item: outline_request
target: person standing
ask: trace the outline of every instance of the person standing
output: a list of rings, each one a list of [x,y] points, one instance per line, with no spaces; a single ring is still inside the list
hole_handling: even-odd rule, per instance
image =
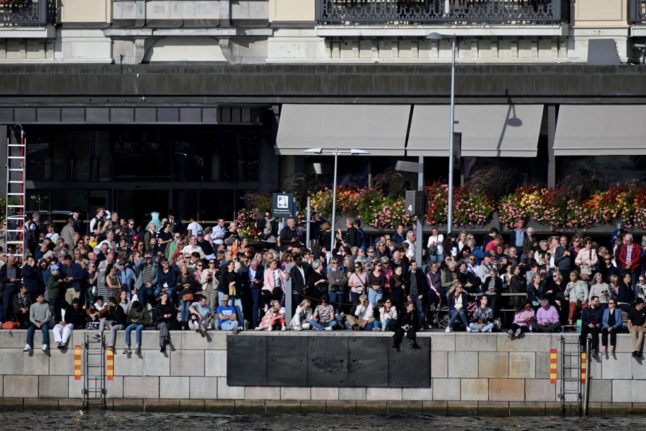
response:
[[[631,233],[626,233],[624,236],[623,243],[620,248],[618,254],[617,263],[622,274],[631,274],[631,284],[629,288],[633,289],[638,279],[640,266],[641,248],[639,244],[635,244]]]

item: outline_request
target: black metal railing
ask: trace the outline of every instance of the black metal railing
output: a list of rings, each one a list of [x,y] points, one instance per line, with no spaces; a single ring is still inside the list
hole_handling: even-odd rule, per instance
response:
[[[646,24],[646,0],[630,0],[630,4],[629,19],[632,24]]]
[[[18,27],[43,26],[56,23],[58,4],[56,0],[0,0],[0,27]]]
[[[318,24],[417,24],[450,23],[464,24],[475,23],[498,24],[523,24],[527,23],[554,24],[569,21],[569,0],[376,0],[316,0],[316,15]]]

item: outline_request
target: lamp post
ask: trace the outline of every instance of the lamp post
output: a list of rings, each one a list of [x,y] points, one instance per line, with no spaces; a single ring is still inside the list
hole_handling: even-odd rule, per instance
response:
[[[449,151],[448,196],[447,232],[447,233],[451,233],[452,229],[453,210],[452,206],[453,200],[453,172],[454,162],[453,158],[454,146],[454,127],[455,123],[454,119],[455,113],[455,76],[456,54],[456,45],[457,37],[454,33],[449,35],[433,32],[427,35],[426,39],[439,41],[440,40],[451,39],[452,46],[451,47],[452,54],[451,61],[451,82],[450,105],[450,120]]]
[[[329,254],[331,259],[334,247],[336,215],[336,195],[337,181],[338,159],[338,155],[370,155],[368,151],[357,149],[340,149],[339,147],[332,148],[311,148],[303,151],[306,153],[321,155],[325,154],[334,155],[333,191],[332,204],[332,217],[331,221],[332,227]]]

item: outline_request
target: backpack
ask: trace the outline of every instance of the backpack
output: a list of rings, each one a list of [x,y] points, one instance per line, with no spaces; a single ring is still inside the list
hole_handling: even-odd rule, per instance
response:
[[[9,330],[20,329],[20,325],[19,322],[11,321],[7,321],[2,324],[2,329],[5,330]]]

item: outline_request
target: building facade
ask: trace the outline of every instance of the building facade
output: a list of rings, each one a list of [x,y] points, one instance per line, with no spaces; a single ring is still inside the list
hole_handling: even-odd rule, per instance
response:
[[[321,182],[331,173],[329,159],[303,154],[308,147],[349,147],[367,150],[371,156],[340,161],[341,183],[362,183],[402,159],[424,157],[427,181],[447,178],[451,40],[429,40],[432,32],[457,37],[456,125],[457,179],[465,182],[473,172],[496,164],[514,170],[515,182],[554,185],[571,175],[593,173],[606,182],[628,179],[646,180],[646,80],[642,64],[646,41],[646,0],[288,0],[6,0],[0,2],[0,136],[11,144],[27,138],[27,209],[66,210],[77,207],[90,214],[98,207],[118,208],[123,215],[141,218],[144,213],[174,209],[184,218],[194,213],[202,219],[232,218],[246,191],[278,191],[283,180],[299,172],[322,175]]]

